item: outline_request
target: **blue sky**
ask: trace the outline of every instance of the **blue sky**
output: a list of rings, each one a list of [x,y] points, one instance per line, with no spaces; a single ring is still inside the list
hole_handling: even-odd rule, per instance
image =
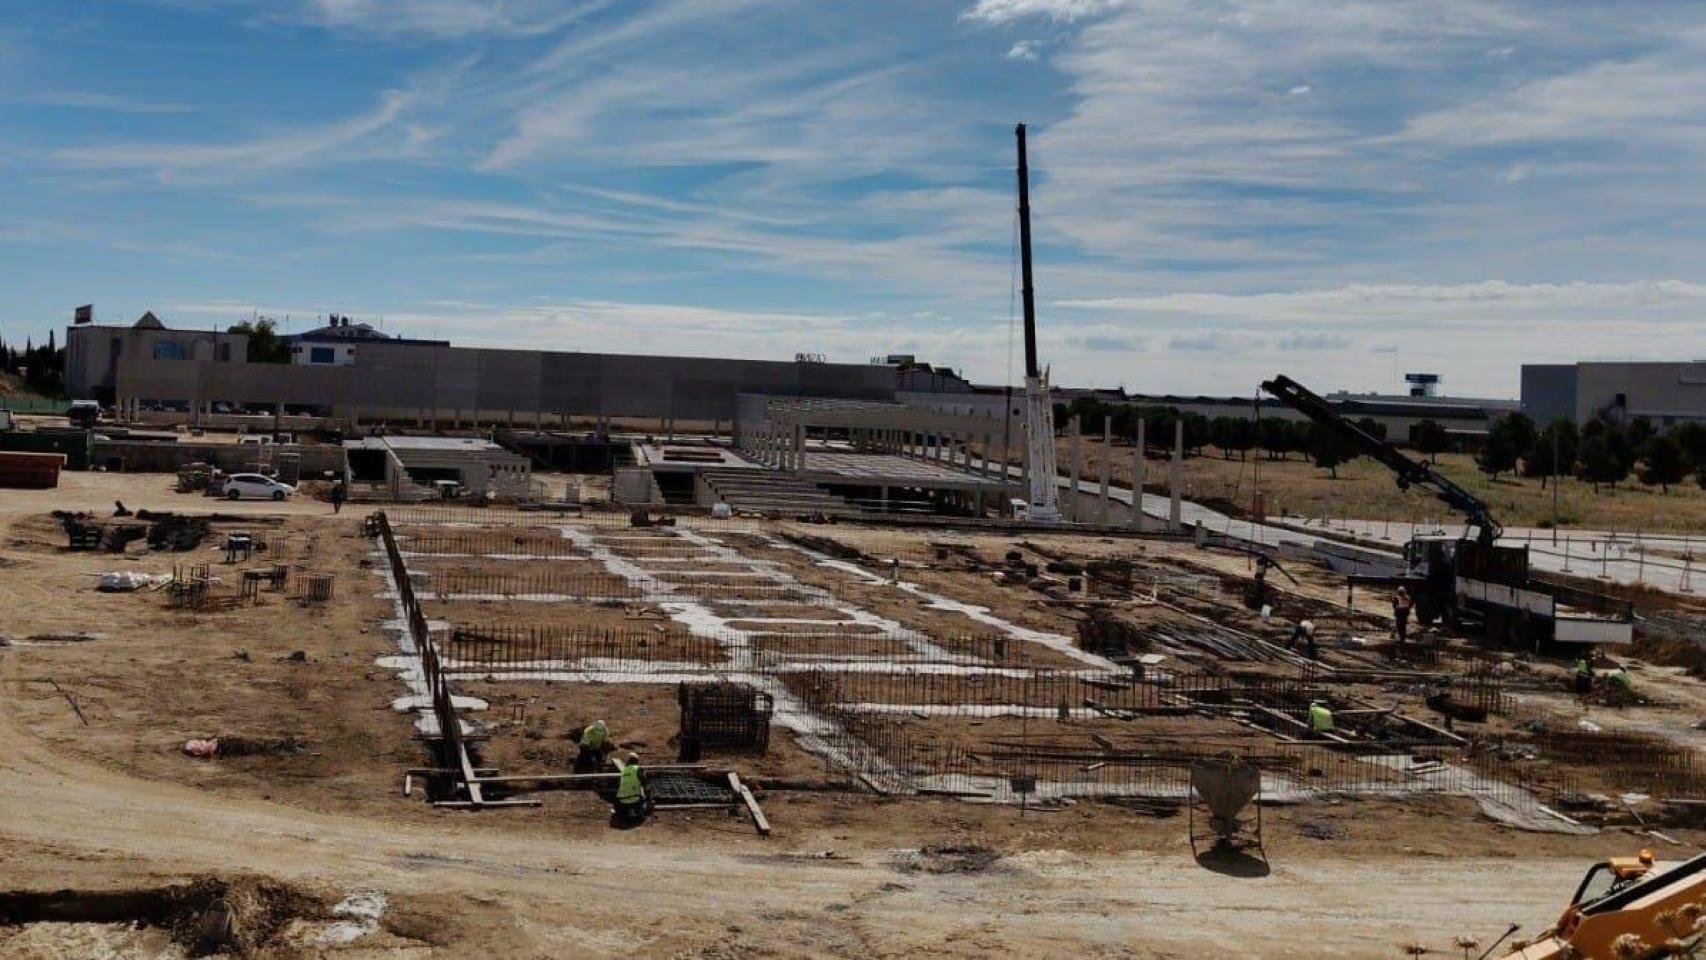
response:
[[[1706,6],[1697,3],[1494,0],[851,0],[166,0],[60,3],[0,0],[0,336],[41,336],[91,300],[104,321],[126,321],[151,308],[174,326],[225,325],[259,310],[301,329],[330,310],[383,321],[387,330],[485,345],[786,358],[801,350],[850,361],[908,351],[997,383],[1010,371],[1013,270],[1012,123],[1031,123],[1042,351],[1059,381],[1158,392],[1244,392],[1279,370],[1322,388],[1389,388],[1404,370],[1442,371],[1450,392],[1513,396],[1520,362],[1706,356],[1706,228],[1700,184],[1706,141]]]

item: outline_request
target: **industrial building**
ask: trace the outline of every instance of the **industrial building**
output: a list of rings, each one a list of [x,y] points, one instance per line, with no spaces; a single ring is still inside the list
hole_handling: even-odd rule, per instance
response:
[[[569,417],[634,417],[692,421],[732,420],[740,392],[893,400],[899,366],[830,363],[804,358],[791,362],[458,347],[445,342],[343,335],[346,326],[307,334],[297,345],[309,351],[299,363],[252,363],[247,359],[247,335],[168,329],[151,313],[133,326],[73,325],[67,332],[66,390],[74,396],[98,398],[130,417],[153,406],[189,412],[195,421],[222,409],[313,414],[352,424],[377,420],[451,428],[484,423],[565,424]],[[316,359],[316,348],[334,351]]]
[[[1522,409],[1540,425],[1564,418],[1580,423],[1601,416],[1620,422],[1644,416],[1663,428],[1687,421],[1706,421],[1706,362],[1586,361],[1569,364],[1524,364],[1521,371]]]

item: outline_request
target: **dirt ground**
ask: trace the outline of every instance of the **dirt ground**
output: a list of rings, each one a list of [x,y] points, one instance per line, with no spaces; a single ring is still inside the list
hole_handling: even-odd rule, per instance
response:
[[[1534,931],[1552,920],[1590,860],[1656,842],[1616,831],[1586,838],[1518,832],[1482,818],[1467,799],[1331,800],[1265,809],[1266,860],[1194,860],[1184,814],[1162,819],[1099,801],[1028,810],[938,798],[891,799],[846,792],[784,730],[773,730],[770,756],[709,756],[757,778],[796,780],[818,789],[763,790],[772,838],[717,810],[662,814],[634,832],[609,829],[602,803],[586,792],[541,792],[539,808],[468,813],[434,808],[402,793],[402,771],[430,759],[408,716],[391,708],[404,687],[374,659],[396,651],[370,541],[359,536],[359,510],[333,518],[322,504],[218,504],[220,511],[283,515],[287,564],[337,575],[335,600],[314,606],[264,592],[261,603],[194,615],[169,608],[166,592],[97,593],[93,574],[116,569],[169,574],[174,564],[210,563],[221,593],[234,593],[235,573],[211,543],[189,554],[73,555],[45,511],[60,507],[204,510],[206,503],[170,493],[170,477],[70,474],[58,496],[7,490],[0,505],[0,763],[0,902],[14,890],[132,890],[209,877],[262,876],[324,906],[359,890],[381,891],[390,902],[374,933],[345,945],[277,942],[260,955],[287,957],[970,957],[1399,957],[1411,941],[1444,951],[1460,933],[1490,939],[1513,920]],[[670,756],[676,721],[673,687],[469,682],[461,691],[491,700],[485,762],[515,770],[551,769],[569,761],[571,728],[602,715],[653,756]],[[0,957],[174,956],[158,936],[119,924],[0,926]],[[928,570],[930,588],[982,603],[1023,623],[1072,635],[1077,615],[1024,588],[993,588],[983,572]],[[530,617],[579,624],[598,614],[633,627],[638,611],[544,604],[453,604],[428,613],[478,623]],[[1196,717],[1076,723],[1073,737],[1239,738],[1243,729]],[[860,601],[934,631],[951,615],[895,599],[893,589],[858,587]],[[948,729],[971,744],[1036,734],[1039,725],[991,719]],[[1650,670],[1642,678],[1685,707],[1706,702],[1699,682]],[[184,755],[184,741],[211,735],[251,747],[247,754],[200,761]],[[1592,714],[1603,724],[1667,725],[1679,710]],[[1668,829],[1685,847],[1659,846],[1664,858],[1697,850],[1706,832]],[[791,572],[822,573],[776,550]],[[976,549],[996,561],[1007,546],[992,542]],[[1233,563],[1202,554],[1206,568]],[[1565,700],[1540,693],[1541,709]]]

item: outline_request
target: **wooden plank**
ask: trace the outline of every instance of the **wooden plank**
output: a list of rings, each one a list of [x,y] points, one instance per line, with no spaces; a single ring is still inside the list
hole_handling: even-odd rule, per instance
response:
[[[745,804],[752,818],[755,827],[761,836],[768,837],[771,833],[771,827],[768,821],[750,790],[741,782],[737,773],[730,771],[728,775],[729,784]]]
[[[542,802],[537,800],[517,799],[482,801],[478,803],[471,801],[435,801],[432,806],[457,809],[484,809],[502,807],[537,807],[542,806]]]

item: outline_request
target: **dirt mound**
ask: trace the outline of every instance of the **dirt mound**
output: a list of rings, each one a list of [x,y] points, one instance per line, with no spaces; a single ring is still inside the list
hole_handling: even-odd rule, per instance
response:
[[[0,891],[0,926],[23,926],[37,924],[127,924],[164,930],[193,957],[222,953],[248,957],[268,947],[291,919],[323,917],[326,909],[323,901],[287,885],[257,877],[220,878],[204,877],[189,883],[155,888],[108,891]]]
[[[908,851],[899,857],[896,864],[902,872],[918,872],[934,874],[977,873],[986,870],[1002,857],[998,851],[979,845],[943,844],[926,846],[916,851]]]
[[[297,754],[303,751],[308,744],[304,739],[292,736],[278,737],[254,737],[238,735],[223,735],[218,738],[218,755],[224,757],[255,756],[276,756]]]

